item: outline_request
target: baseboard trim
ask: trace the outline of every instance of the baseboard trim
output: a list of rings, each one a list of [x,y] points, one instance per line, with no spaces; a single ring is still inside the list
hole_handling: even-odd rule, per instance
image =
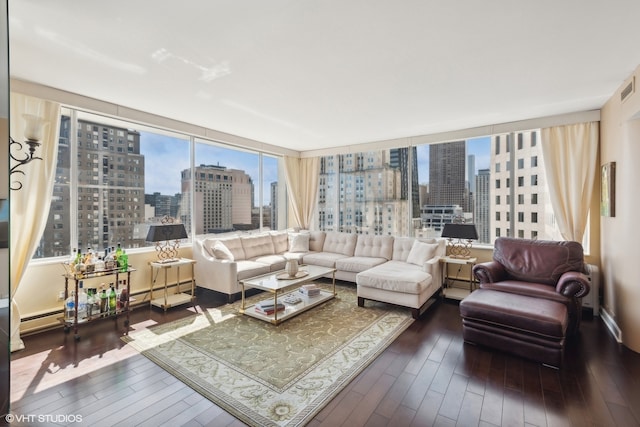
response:
[[[600,310],[600,317],[613,337],[615,338],[618,343],[622,343],[621,331],[613,318],[605,308],[601,307]]]

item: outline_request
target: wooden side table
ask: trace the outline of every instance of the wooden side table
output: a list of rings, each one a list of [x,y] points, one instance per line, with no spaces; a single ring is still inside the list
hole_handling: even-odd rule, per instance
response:
[[[150,305],[163,308],[165,312],[168,308],[187,303],[193,303],[195,310],[195,287],[194,270],[195,260],[184,258],[171,262],[150,262],[151,273],[150,278]],[[168,271],[176,267],[176,285],[179,291],[180,279],[180,266],[190,266],[191,274],[191,294],[178,292],[169,294],[168,289]],[[162,297],[154,298],[154,290],[158,277],[161,273],[164,278],[163,289]]]

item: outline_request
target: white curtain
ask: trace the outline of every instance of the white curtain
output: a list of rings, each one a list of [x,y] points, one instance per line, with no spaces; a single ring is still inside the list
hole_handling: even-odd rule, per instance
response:
[[[291,208],[296,226],[302,229],[309,229],[313,219],[313,215],[315,211],[318,189],[320,160],[318,157],[312,158],[303,158],[285,157],[284,162],[284,166],[286,181]]]
[[[24,143],[26,133],[33,133],[33,129],[27,129],[26,114],[43,118],[41,143],[34,154],[43,160],[34,160],[17,168],[25,173],[13,173],[10,177],[11,188],[15,188],[22,184],[21,188],[10,191],[10,272],[11,294],[11,352],[24,348],[24,344],[20,337],[20,313],[15,297],[25,270],[38,245],[48,218],[57,163],[58,141],[60,117],[60,105],[55,103],[11,92],[10,101],[10,135],[16,142]],[[22,152],[18,152],[13,146],[11,153],[18,158],[23,158],[28,147],[24,144]],[[12,161],[11,166],[16,163]]]
[[[587,223],[588,213],[591,201],[596,170],[599,138],[599,122],[590,122],[542,129],[541,134],[541,145],[544,161],[546,176],[553,210],[560,232],[564,239],[573,241],[582,242]]]

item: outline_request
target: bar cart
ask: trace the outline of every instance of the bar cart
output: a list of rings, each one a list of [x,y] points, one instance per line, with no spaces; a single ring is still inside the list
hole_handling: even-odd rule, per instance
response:
[[[125,330],[125,334],[128,334],[130,304],[132,300],[130,290],[130,281],[131,273],[137,270],[130,266],[126,270],[116,269],[80,273],[67,271],[63,276],[65,280],[64,301],[69,298],[69,281],[73,282],[72,287],[75,296],[73,320],[69,320],[63,311],[63,317],[59,320],[64,324],[64,333],[69,333],[72,328],[74,332],[74,339],[79,342],[78,326],[83,323],[106,318],[113,318],[116,322],[118,315],[124,314],[126,317],[124,322]],[[79,297],[79,281],[85,282],[100,278],[105,279],[115,279],[115,287],[118,288],[120,283],[120,277],[126,275],[126,283],[124,284],[126,291],[126,301],[114,310],[110,311],[87,314],[86,318],[78,319]]]

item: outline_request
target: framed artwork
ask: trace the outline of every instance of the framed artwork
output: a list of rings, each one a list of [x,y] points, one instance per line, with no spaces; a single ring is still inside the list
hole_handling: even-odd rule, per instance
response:
[[[9,204],[7,199],[0,199],[0,248],[8,248],[9,221]]]
[[[615,162],[610,162],[601,166],[601,181],[600,206],[601,216],[610,217],[615,217]]]

